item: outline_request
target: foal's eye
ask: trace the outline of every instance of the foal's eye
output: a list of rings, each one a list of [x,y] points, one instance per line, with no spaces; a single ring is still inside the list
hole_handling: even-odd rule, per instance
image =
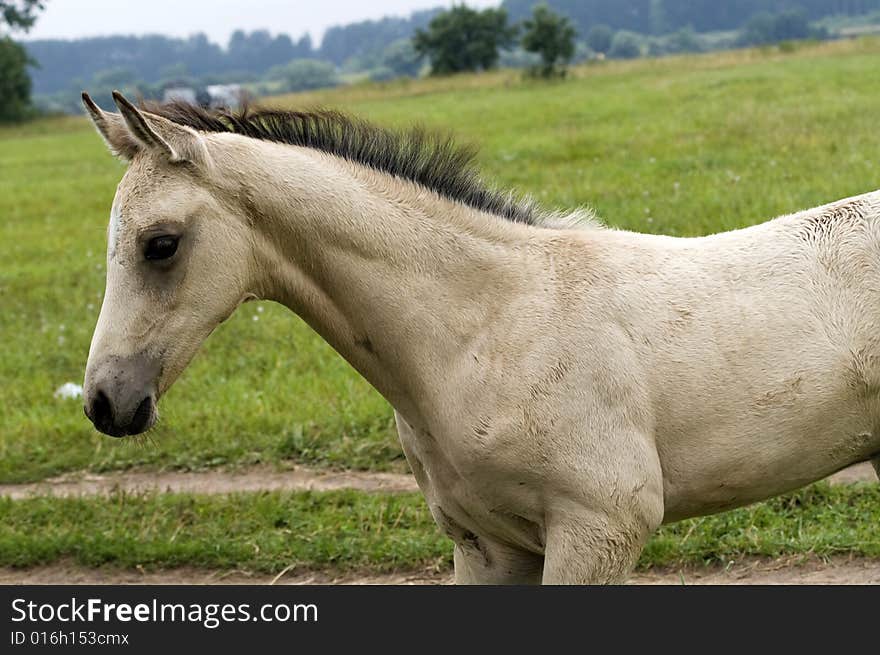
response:
[[[175,236],[159,236],[150,240],[147,244],[144,255],[147,260],[163,260],[171,257],[177,252],[179,238]]]

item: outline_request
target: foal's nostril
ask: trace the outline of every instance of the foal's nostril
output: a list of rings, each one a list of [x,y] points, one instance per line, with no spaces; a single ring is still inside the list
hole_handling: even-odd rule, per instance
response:
[[[138,434],[144,431],[150,419],[152,411],[152,398],[148,396],[142,400],[135,412],[129,425],[126,430],[130,434]]]
[[[98,390],[91,404],[91,412],[90,417],[96,426],[105,425],[112,425],[113,421],[113,410],[109,399],[103,391]]]
[[[121,437],[125,435],[124,431],[119,429],[114,423],[114,412],[113,407],[109,398],[104,392],[99,390],[96,393],[88,409],[87,414],[97,429],[105,434],[116,437]]]

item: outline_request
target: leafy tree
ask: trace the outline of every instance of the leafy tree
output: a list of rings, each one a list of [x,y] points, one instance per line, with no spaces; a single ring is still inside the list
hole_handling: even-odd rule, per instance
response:
[[[209,40],[205,34],[199,33],[190,36],[185,40],[169,40],[174,46],[170,54],[178,60],[185,62],[186,68],[195,75],[203,75],[212,71],[217,65],[217,61],[226,61],[226,55],[219,46]],[[174,63],[167,59],[163,63]],[[111,63],[115,64],[118,59],[113,59]],[[145,75],[146,71],[141,71],[141,75]]]
[[[432,19],[426,30],[417,30],[412,42],[417,53],[430,59],[432,74],[438,75],[491,69],[498,63],[499,49],[510,46],[513,42],[517,32],[516,28],[508,25],[506,11],[499,9],[474,10],[464,5],[457,5],[449,10],[441,13]]]
[[[294,44],[295,58],[309,58],[313,56],[314,51],[311,37],[307,32]]]
[[[173,86],[176,87],[184,87],[195,86],[197,81],[195,77],[191,75],[188,66],[183,62],[179,62],[168,66],[163,67],[160,73],[159,85],[165,87]]]
[[[286,35],[288,47],[285,52],[283,46],[279,49],[283,51],[280,59],[272,59],[270,53],[275,45],[268,30],[257,30],[248,34],[241,30],[237,30],[231,35],[228,47],[228,53],[230,58],[237,63],[239,67],[251,70],[265,70],[274,63],[276,64],[285,61],[289,61],[292,55],[290,40]]]
[[[641,56],[641,49],[642,41],[640,35],[624,30],[620,30],[614,36],[608,54],[611,58],[629,59]]]
[[[381,67],[385,68],[391,71],[394,76],[402,76],[417,77],[421,71],[425,59],[416,51],[411,39],[400,39],[390,44],[383,52],[381,58]]]
[[[500,51],[499,66],[504,68],[531,69],[538,69],[541,65],[541,60],[540,56],[532,52],[527,52],[521,45],[518,47]]]
[[[383,50],[391,43],[401,39],[411,39],[416,30],[427,27],[430,22],[441,10],[437,8],[413,12],[408,18],[386,17],[379,20],[368,20],[330,28],[324,33],[319,52],[320,58],[348,67],[351,59],[363,61],[366,67],[375,66]]]
[[[329,62],[311,59],[299,59],[292,61],[285,65],[272,68],[266,76],[271,80],[281,80],[284,92],[290,92],[334,86],[339,83],[335,66]]]
[[[534,7],[532,18],[524,22],[525,31],[522,40],[524,50],[540,54],[542,64],[531,72],[544,77],[565,76],[565,68],[575,53],[575,42],[576,32],[570,20],[565,17],[555,13],[545,3]]]
[[[810,24],[804,11],[797,9],[793,9],[776,14],[764,12],[756,14],[750,18],[743,28],[738,41],[742,45],[764,45],[789,40],[802,39],[825,36],[821,32],[813,29]]]
[[[202,76],[198,79],[203,85],[226,84],[240,84],[260,81],[261,76],[253,71],[245,71],[232,69],[218,73],[210,73]]]
[[[308,58],[313,55],[310,36],[304,35],[296,43],[286,34],[278,34],[273,38],[268,30],[258,30],[248,33],[237,29],[231,36],[228,45],[227,53],[225,57],[228,66],[264,74],[271,66],[280,65],[295,59]],[[219,61],[223,62],[225,56],[221,54]]]
[[[29,114],[31,102],[31,82],[27,68],[34,63],[28,56],[26,50],[7,36],[2,36],[4,24],[11,30],[27,30],[34,24],[37,12],[43,8],[43,2],[39,0],[0,0],[0,122],[21,120]]]
[[[607,54],[610,50],[614,34],[612,29],[606,25],[602,24],[597,24],[590,28],[586,38],[586,43],[591,50],[598,53]]]
[[[650,13],[651,32],[656,35],[665,34],[668,30],[669,26],[664,4],[664,0],[651,0],[649,9]]]
[[[782,40],[788,40],[810,38],[817,38],[824,39],[829,37],[826,28],[819,28],[811,25],[807,16],[806,12],[800,9],[791,9],[777,14],[776,26],[777,36]]]
[[[677,54],[701,52],[707,48],[702,38],[689,28],[682,28],[676,32],[658,37],[651,37],[647,42],[647,52],[648,56],[662,56],[672,54]]]
[[[27,68],[30,62],[24,49],[10,38],[0,38],[0,122],[4,122],[20,120],[27,116],[30,106],[30,99],[31,83],[27,72]]]
[[[741,32],[738,40],[741,45],[759,45],[773,43],[775,40],[775,17],[768,12],[761,12],[751,17],[744,26]]]
[[[699,52],[703,50],[703,45],[695,32],[689,27],[685,27],[670,35],[669,42],[669,52],[676,53],[688,53]]]
[[[114,68],[96,73],[93,77],[92,83],[103,88],[120,89],[136,82],[136,76],[132,71],[126,68]]]
[[[37,12],[43,9],[45,4],[45,0],[0,0],[0,28],[4,23],[13,29],[18,29],[27,30],[35,23]]]
[[[392,70],[385,66],[379,66],[379,67],[370,69],[368,80],[379,82],[384,82],[400,78],[401,76],[397,74]]]

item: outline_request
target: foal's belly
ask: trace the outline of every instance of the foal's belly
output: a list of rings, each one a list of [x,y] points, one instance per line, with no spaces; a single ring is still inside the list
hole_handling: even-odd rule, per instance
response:
[[[772,314],[742,310],[737,328],[727,332],[695,328],[665,350],[644,354],[651,377],[655,440],[664,476],[665,522],[717,512],[758,501],[807,485],[852,464],[870,459],[880,452],[880,356],[861,332],[818,323],[813,316],[828,313],[791,304],[791,311]]]
[[[868,413],[855,408],[824,414],[803,406],[775,416],[772,421],[758,415],[743,416],[739,421],[722,424],[702,433],[658,434],[657,442],[664,474],[665,523],[723,511],[758,501],[805,486],[852,464],[868,460],[880,453],[880,431],[875,420]]]

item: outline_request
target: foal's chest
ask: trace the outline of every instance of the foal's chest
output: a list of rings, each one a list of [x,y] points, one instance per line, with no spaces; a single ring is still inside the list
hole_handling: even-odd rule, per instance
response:
[[[462,462],[448,451],[449,440],[439,439],[429,431],[414,428],[398,415],[397,420],[401,443],[419,486],[426,498],[436,523],[457,544],[470,545],[479,539],[490,539],[539,553],[543,552],[543,528],[542,513],[535,488],[516,481],[510,473],[479,466],[462,466]]]

